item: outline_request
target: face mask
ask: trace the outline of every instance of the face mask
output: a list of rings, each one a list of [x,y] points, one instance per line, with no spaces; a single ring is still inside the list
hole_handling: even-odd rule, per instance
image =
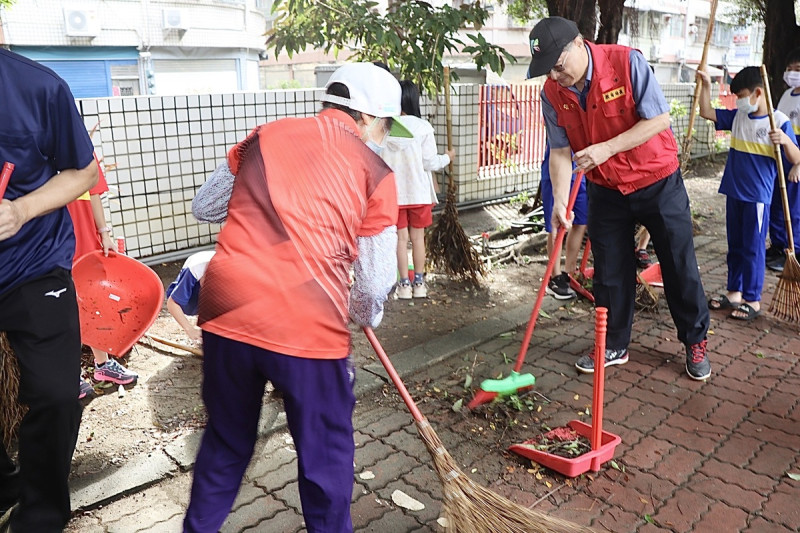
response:
[[[800,72],[796,71],[786,71],[783,76],[784,82],[791,88],[795,88],[800,87]]]
[[[750,97],[743,97],[741,98],[737,98],[736,104],[739,111],[743,112],[748,114],[756,112],[758,108],[758,104],[750,104]]]
[[[380,157],[383,150],[385,148],[371,140],[367,140],[365,143],[367,146],[369,148],[375,153]]]

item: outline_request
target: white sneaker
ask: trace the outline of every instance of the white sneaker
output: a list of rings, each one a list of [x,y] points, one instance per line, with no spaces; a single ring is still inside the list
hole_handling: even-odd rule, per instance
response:
[[[413,294],[411,285],[408,281],[404,283],[399,283],[397,286],[396,295],[398,299],[411,299]]]
[[[427,298],[427,287],[424,281],[422,282],[415,282],[413,285],[413,298]]]

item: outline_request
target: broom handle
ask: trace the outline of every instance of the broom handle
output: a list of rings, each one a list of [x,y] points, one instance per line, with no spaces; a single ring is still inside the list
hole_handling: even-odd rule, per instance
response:
[[[785,227],[787,232],[789,252],[794,255],[794,244],[790,210],[789,209],[782,155],[780,145],[774,145],[775,157],[778,170],[778,175],[785,221]],[[770,88],[766,66],[761,64],[761,74],[764,86],[771,130],[776,129],[776,123],[773,108]]]
[[[202,350],[191,346],[186,345],[173,341],[151,334],[146,334],[144,337],[152,341],[172,347],[180,349],[201,357],[203,356]]]
[[[514,367],[514,371],[519,373],[524,362],[525,356],[528,349],[534,328],[538,317],[545,293],[545,289],[552,273],[556,260],[560,260],[560,255],[562,243],[566,230],[562,224],[558,230],[543,279],[537,297]],[[573,184],[566,210],[568,217],[574,206],[580,187],[581,182],[584,176],[584,172],[579,170]]]
[[[0,200],[2,200],[10,180],[11,175],[15,167],[14,163],[5,162],[0,173]]]
[[[424,418],[400,377],[397,373],[389,358],[371,328],[366,326],[362,329],[392,381],[412,415],[415,421],[422,422]]]
[[[450,94],[450,66],[444,66],[444,90],[446,119],[446,137],[448,150],[452,150],[453,146],[452,131],[452,112]],[[453,185],[453,171],[454,167],[452,159],[451,159],[448,165],[448,189],[451,189]]]
[[[604,378],[605,356],[607,321],[608,310],[604,307],[596,307],[596,313],[595,336],[595,358],[594,365],[595,367],[593,389],[591,446],[592,450],[598,450],[602,444],[602,427],[604,395]]]
[[[688,160],[690,154],[693,132],[697,111],[697,102],[699,101],[702,84],[696,81],[696,85],[692,102],[692,107],[689,118],[688,130],[687,135],[684,141],[683,150],[683,156]],[[713,32],[714,23],[718,0],[712,0],[711,2],[709,19],[701,60],[697,70],[705,70],[707,65],[707,59],[710,42]]]

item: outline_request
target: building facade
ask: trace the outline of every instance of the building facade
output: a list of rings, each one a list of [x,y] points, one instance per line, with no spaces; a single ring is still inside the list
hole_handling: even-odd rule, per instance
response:
[[[266,19],[259,0],[204,0],[182,1],[142,0],[38,0],[17,2],[10,7],[0,8],[0,45],[42,63],[51,68],[67,81],[76,97],[126,96],[152,94],[194,94],[259,89],[259,58],[265,52],[264,37]]]

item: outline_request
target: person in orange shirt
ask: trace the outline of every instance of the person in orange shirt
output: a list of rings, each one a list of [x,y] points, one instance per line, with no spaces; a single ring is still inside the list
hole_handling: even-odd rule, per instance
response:
[[[349,319],[363,326],[376,327],[382,319],[384,302],[395,281],[397,198],[394,174],[377,154],[388,136],[405,129],[391,118],[400,114],[400,85],[391,74],[367,62],[341,66],[329,79],[321,113],[314,117],[281,119],[258,127],[233,149],[193,200],[193,212],[200,221],[223,222],[215,253],[206,270],[200,297],[198,325],[203,329],[204,360],[203,397],[209,415],[196,461],[190,501],[184,522],[185,533],[218,532],[232,506],[255,445],[260,410],[267,380],[282,394],[288,424],[298,455],[298,485],[308,533],[351,533],[350,505],[354,475],[353,409],[355,372],[350,354]],[[348,289],[351,264],[355,273],[353,289]]]
[[[95,160],[98,165],[98,182],[92,189],[66,206],[72,219],[76,242],[73,264],[84,255],[96,250],[102,250],[106,256],[112,251],[116,253],[118,249],[112,233],[112,228],[107,224],[101,199],[101,195],[109,190],[100,162],[95,153]],[[95,365],[93,376],[94,380],[110,382],[121,385],[128,385],[135,384],[139,375],[129,370],[112,358],[104,351],[91,347],[93,353]],[[91,399],[96,394],[90,382],[80,379],[79,399]]]

